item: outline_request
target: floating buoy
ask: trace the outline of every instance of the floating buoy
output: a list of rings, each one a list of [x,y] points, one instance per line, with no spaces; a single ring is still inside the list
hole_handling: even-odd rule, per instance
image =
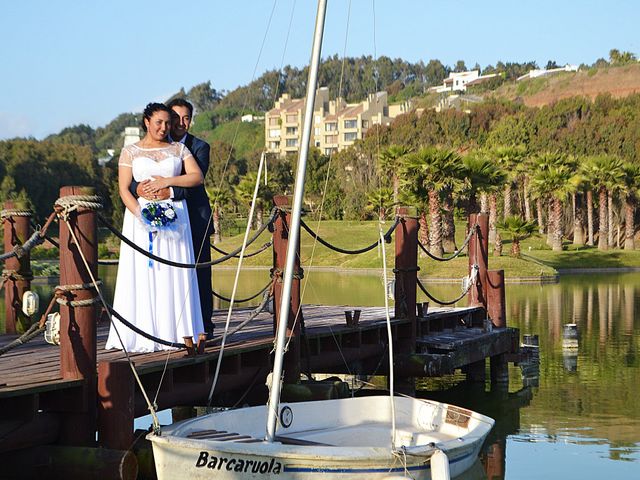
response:
[[[431,469],[431,476],[432,480],[450,480],[449,461],[447,455],[441,450],[436,450],[430,459]]]

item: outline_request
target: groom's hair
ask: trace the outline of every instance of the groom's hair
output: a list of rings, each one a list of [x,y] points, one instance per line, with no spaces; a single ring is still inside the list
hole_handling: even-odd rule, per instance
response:
[[[167,103],[167,108],[171,109],[175,106],[185,107],[189,110],[189,114],[192,118],[193,116],[193,105],[189,102],[186,100],[182,98],[174,98]]]

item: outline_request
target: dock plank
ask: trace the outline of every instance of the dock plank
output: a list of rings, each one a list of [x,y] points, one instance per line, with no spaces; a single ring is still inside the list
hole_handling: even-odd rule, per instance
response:
[[[60,351],[58,346],[47,344],[41,335],[28,343],[0,356],[0,398],[15,395],[20,392],[30,393],[77,386],[77,381],[65,381],[60,378]],[[303,313],[307,335],[311,340],[363,332],[381,328],[386,322],[385,307],[328,306],[324,305],[303,305]],[[219,355],[221,344],[209,342],[204,355],[188,356],[185,350],[162,351],[150,353],[131,353],[130,357],[141,375],[162,371],[167,363],[172,369],[211,361]],[[270,348],[273,342],[273,316],[267,312],[262,312],[239,332],[227,338],[224,355],[236,355]],[[97,329],[97,362],[125,360],[127,356],[121,351],[104,349],[109,330],[108,323],[101,322]],[[459,333],[453,336],[442,333],[429,338],[428,348],[453,349],[462,341]],[[460,308],[429,308],[426,318],[439,318],[454,315],[460,316],[477,309],[464,307]],[[242,308],[234,311],[229,326],[230,331],[252,314],[253,308]],[[215,332],[219,336],[225,328],[227,311],[219,310],[214,312],[212,319],[216,325]],[[361,310],[358,328],[346,325],[345,310]],[[4,335],[0,339],[0,346],[5,345],[17,337]],[[463,332],[471,338],[478,332]],[[393,322],[407,322],[402,318]],[[393,308],[390,314],[393,319]]]

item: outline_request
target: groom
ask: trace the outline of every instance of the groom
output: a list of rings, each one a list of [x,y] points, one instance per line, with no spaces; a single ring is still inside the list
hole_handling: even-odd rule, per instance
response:
[[[204,184],[193,188],[171,187],[158,192],[158,199],[186,200],[191,228],[194,254],[197,263],[209,262],[211,258],[210,241],[209,237],[213,234],[212,212]],[[193,105],[182,98],[176,98],[166,104],[172,110],[170,140],[184,144],[193,155],[202,171],[203,177],[207,174],[210,158],[210,147],[208,143],[188,133],[193,116]],[[212,300],[211,267],[196,269],[203,322],[208,337],[212,337],[214,326],[211,320],[213,307]],[[135,196],[147,197],[146,182],[138,183],[134,181],[130,188]]]

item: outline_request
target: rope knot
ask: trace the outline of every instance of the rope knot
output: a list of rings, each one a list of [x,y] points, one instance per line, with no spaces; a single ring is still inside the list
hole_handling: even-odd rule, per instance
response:
[[[76,210],[79,208],[85,208],[91,210],[98,210],[102,208],[101,197],[94,195],[71,195],[59,198],[55,201],[54,208],[59,217],[61,217],[66,220],[71,212]]]

